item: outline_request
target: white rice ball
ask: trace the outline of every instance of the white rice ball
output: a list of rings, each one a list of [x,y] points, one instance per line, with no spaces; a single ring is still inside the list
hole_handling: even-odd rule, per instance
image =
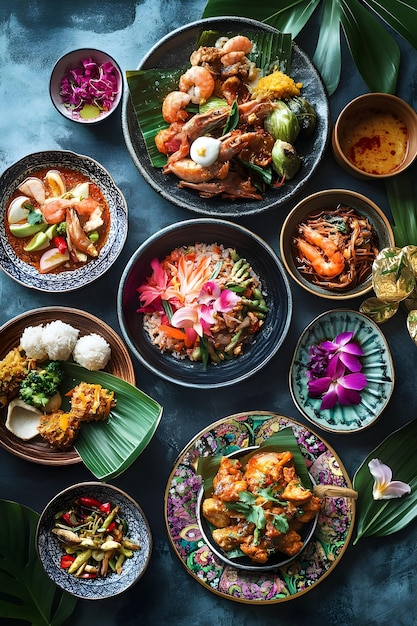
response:
[[[91,371],[103,369],[107,364],[111,355],[111,347],[103,337],[97,334],[93,333],[92,334],[80,337],[76,343],[72,355],[75,362]]]
[[[42,342],[43,330],[43,325],[33,327],[33,326],[26,327],[23,332],[20,341],[20,345],[29,359],[34,359],[41,362],[48,358],[48,353]]]
[[[44,327],[42,335],[42,342],[44,347],[47,352],[49,359],[54,360],[60,360],[65,361],[69,359],[77,341],[79,333],[79,330],[59,320],[56,320],[49,323]]]

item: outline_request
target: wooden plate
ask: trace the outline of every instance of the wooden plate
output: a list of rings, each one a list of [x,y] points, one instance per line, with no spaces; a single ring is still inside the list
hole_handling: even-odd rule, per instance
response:
[[[10,350],[19,345],[20,338],[25,328],[47,323],[58,319],[69,324],[80,331],[80,337],[94,332],[102,336],[111,345],[111,357],[105,369],[109,373],[123,379],[133,385],[136,383],[134,367],[127,348],[117,333],[103,321],[88,312],[66,307],[45,307],[28,311],[6,322],[0,329],[0,359],[3,359]],[[82,457],[72,448],[67,451],[59,451],[51,448],[39,436],[29,441],[24,441],[18,438],[5,427],[7,408],[2,408],[0,412],[0,446],[19,457],[32,462],[48,465],[68,465],[80,462]]]

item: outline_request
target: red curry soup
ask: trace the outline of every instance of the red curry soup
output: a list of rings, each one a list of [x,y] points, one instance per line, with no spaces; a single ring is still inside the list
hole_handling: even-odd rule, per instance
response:
[[[82,267],[98,256],[108,237],[110,225],[110,214],[107,202],[100,188],[81,172],[64,168],[49,169],[45,168],[33,173],[18,186],[7,203],[5,225],[8,240],[16,255],[24,262],[33,266],[41,273],[57,273]]]

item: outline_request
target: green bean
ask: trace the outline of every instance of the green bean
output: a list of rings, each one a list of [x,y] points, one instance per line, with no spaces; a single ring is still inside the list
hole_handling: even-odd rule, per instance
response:
[[[240,338],[242,334],[242,329],[235,334],[229,343],[225,348],[225,352],[228,353],[232,352],[233,350],[239,342]]]

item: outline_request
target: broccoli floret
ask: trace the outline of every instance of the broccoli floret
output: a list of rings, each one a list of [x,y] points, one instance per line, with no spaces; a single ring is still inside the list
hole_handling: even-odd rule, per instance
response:
[[[23,401],[38,408],[44,408],[49,400],[58,390],[63,378],[63,374],[59,362],[53,361],[40,370],[34,370],[29,373],[20,385],[19,396]]]

